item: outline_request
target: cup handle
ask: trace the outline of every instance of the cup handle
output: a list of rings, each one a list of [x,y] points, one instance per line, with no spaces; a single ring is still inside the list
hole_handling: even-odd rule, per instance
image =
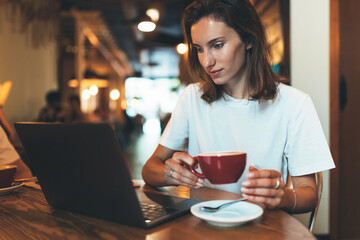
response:
[[[192,167],[194,166],[189,166],[191,172],[197,176],[197,177],[202,178],[204,179],[205,177],[205,175],[198,172]],[[198,161],[198,157],[192,157],[197,161]]]

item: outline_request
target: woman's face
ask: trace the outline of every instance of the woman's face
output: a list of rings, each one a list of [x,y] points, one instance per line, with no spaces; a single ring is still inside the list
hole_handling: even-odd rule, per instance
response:
[[[245,71],[246,49],[251,48],[251,44],[247,46],[241,39],[235,30],[224,23],[211,17],[204,17],[194,24],[191,28],[191,35],[194,47],[197,51],[198,59],[201,65],[208,74],[211,77],[215,84],[220,85],[226,84],[232,91],[234,87],[244,84]]]

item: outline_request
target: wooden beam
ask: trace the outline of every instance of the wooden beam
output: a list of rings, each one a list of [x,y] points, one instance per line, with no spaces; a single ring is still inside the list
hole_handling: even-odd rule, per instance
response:
[[[330,71],[330,148],[336,167],[336,168],[330,171],[330,238],[335,240],[339,238],[339,179],[339,170],[340,166],[339,157],[339,133],[340,129],[339,120],[339,90],[340,68],[340,27],[339,4],[339,0],[330,0]]]
[[[107,30],[108,34],[106,36],[102,36],[100,30],[97,29],[107,29],[106,25],[101,19],[100,14],[96,11],[82,11],[72,10],[72,13],[77,20],[78,24],[83,27],[77,31],[82,31],[82,34],[89,40],[92,45],[98,49],[114,70],[121,79],[123,79],[127,76],[132,74],[132,68],[126,57],[120,59],[112,53],[115,52],[117,53],[121,50],[115,46],[114,47],[114,42],[110,32]],[[107,46],[114,48],[110,50]],[[107,41],[107,44],[106,44],[102,41]]]

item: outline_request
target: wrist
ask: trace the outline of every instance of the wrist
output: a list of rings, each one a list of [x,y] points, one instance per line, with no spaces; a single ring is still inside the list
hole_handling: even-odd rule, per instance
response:
[[[285,188],[284,191],[284,195],[282,199],[279,207],[288,212],[291,213],[295,211],[297,206],[297,197],[295,189],[291,188]]]

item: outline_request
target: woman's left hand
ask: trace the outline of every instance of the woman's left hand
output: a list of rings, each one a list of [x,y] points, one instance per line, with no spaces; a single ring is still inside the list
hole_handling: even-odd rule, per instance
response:
[[[249,171],[247,175],[248,179],[243,181],[241,190],[244,197],[251,201],[259,202],[263,203],[267,207],[273,209],[279,207],[281,203],[282,199],[284,195],[285,182],[281,180],[281,174],[279,171],[268,169],[259,170],[253,166],[249,166]]]

